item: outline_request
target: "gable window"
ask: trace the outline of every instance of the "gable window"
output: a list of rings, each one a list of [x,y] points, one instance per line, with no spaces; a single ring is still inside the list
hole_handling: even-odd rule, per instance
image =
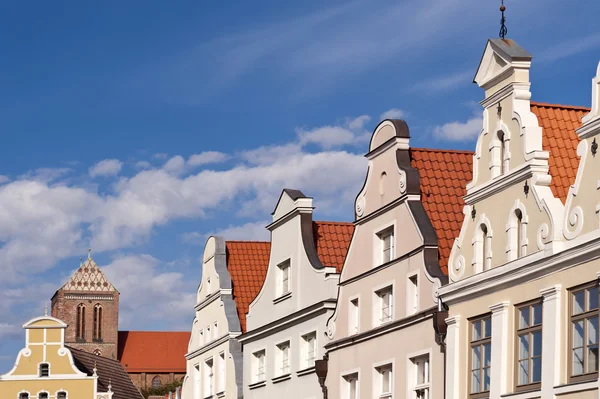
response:
[[[20,393],[19,395],[19,399],[29,399],[29,394],[27,393]]]
[[[571,325],[571,332],[570,336],[571,344],[571,365],[570,370],[571,380],[577,381],[579,380],[596,379],[598,375],[599,358],[598,347],[598,340],[599,336],[598,329],[599,295],[597,282],[582,288],[571,291],[571,313],[570,317]]]
[[[429,355],[423,355],[411,359],[412,367],[412,390],[414,399],[428,399],[430,394],[430,362]]]
[[[491,233],[486,222],[481,222],[475,233],[475,239],[473,240],[474,252],[473,264],[475,267],[475,272],[478,273],[490,269],[491,263]]]
[[[419,293],[418,280],[418,276],[416,274],[408,277],[407,288],[407,314],[414,314],[418,312]]]
[[[207,296],[210,295],[211,291],[211,280],[209,276],[207,279],[207,285],[206,294]]]
[[[157,389],[162,387],[162,383],[160,378],[159,376],[155,376],[152,380],[151,385],[152,383],[152,388]]]
[[[523,225],[522,220],[523,216],[521,210],[517,209],[515,212],[516,222],[516,248],[517,258],[519,258],[523,256],[522,251],[522,233]]]
[[[211,333],[211,327],[210,325],[206,327],[206,334],[205,338],[207,343],[211,341],[212,338]]]
[[[498,136],[499,143],[500,147],[499,155],[500,159],[499,158],[500,175],[504,174],[506,170],[505,164],[506,152],[506,143],[505,136],[504,132],[500,131],[499,131],[497,136]]]
[[[93,336],[93,340],[96,341],[101,341],[102,339],[102,323],[103,309],[101,305],[97,304],[94,308],[94,315]]]
[[[490,384],[491,356],[491,316],[489,315],[471,321],[470,344],[470,363],[471,367],[470,382],[470,389],[471,397],[476,398],[483,397],[489,392]]]
[[[278,265],[278,278],[277,297],[282,296],[290,292],[290,261],[288,260]]]
[[[314,366],[315,361],[316,357],[316,332],[312,332],[302,336],[303,352],[304,353],[303,358],[304,367],[306,368]]]
[[[49,394],[45,392],[41,392],[39,393],[38,394],[38,399],[47,399],[49,398]]]
[[[265,362],[265,350],[261,350],[253,354],[254,366],[253,374],[254,374],[253,382],[258,382],[265,381],[266,377]]]
[[[359,300],[360,299],[357,298],[350,300],[349,319],[349,334],[351,335],[359,333]]]
[[[203,382],[204,390],[204,397],[209,397],[213,395],[213,385],[214,377],[213,362],[212,358],[205,361],[204,366],[204,384]]]
[[[77,308],[76,333],[76,338],[80,340],[84,340],[85,338],[85,311],[86,309],[84,304],[79,304]]]
[[[218,385],[218,393],[224,392],[225,391],[226,373],[225,352],[221,352],[219,355],[218,360],[219,364],[218,365],[219,380]]]
[[[345,388],[345,399],[358,399],[358,373],[353,373],[343,377]]]
[[[203,329],[200,329],[199,334],[199,342],[200,346],[204,345],[205,342],[204,331]]]
[[[381,264],[389,262],[393,259],[394,255],[394,230],[392,226],[377,234],[380,241],[381,251]]]
[[[279,375],[286,375],[290,373],[289,363],[290,349],[290,342],[288,341],[277,345],[278,353],[278,361]]]
[[[42,377],[49,377],[49,370],[50,368],[48,363],[41,363],[39,366],[39,376]]]
[[[66,399],[67,397],[67,393],[63,391],[57,393],[56,399]]]
[[[380,325],[391,321],[393,317],[393,291],[392,286],[389,286],[380,290],[376,291],[376,302],[378,309],[375,309],[375,314],[380,316],[378,321]]]
[[[376,383],[378,384],[379,398],[383,399],[387,399],[392,398],[392,371],[392,364],[386,364],[388,365],[380,366],[375,368],[376,374],[378,380]]]
[[[214,323],[213,334],[213,339],[217,339],[218,337],[218,323],[216,322]]]
[[[518,308],[517,313],[517,342],[518,347],[517,356],[517,389],[530,389],[541,383],[542,353],[542,302],[535,302],[537,303],[524,305]]]

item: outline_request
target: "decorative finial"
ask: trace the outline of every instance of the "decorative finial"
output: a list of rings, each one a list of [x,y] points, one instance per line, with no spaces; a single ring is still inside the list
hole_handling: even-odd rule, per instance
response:
[[[45,310],[44,312],[45,316],[48,316],[48,305],[46,301],[45,304]]]
[[[527,199],[528,193],[529,195],[530,188],[526,179],[524,186],[524,193]]]
[[[94,360],[93,376],[97,376],[97,362],[95,361]]]
[[[498,102],[497,111],[497,115],[500,120],[502,116],[502,107],[500,102]]]
[[[83,263],[82,259],[84,258],[80,257],[80,266],[84,265],[83,264]]]
[[[89,248],[88,251],[88,259],[91,259],[91,248]]]
[[[476,212],[475,205],[473,205],[471,211],[471,216],[473,221],[475,220],[476,216]]]
[[[112,386],[111,385],[111,380],[109,377],[108,390],[109,394],[111,391]]]
[[[596,154],[598,149],[598,143],[596,142],[596,138],[594,138],[592,143],[591,146],[591,152],[594,157],[595,157]]]
[[[502,15],[501,20],[501,26],[499,36],[503,39],[505,39],[505,37],[508,31],[507,32],[507,28],[505,24],[506,20],[504,13],[506,9],[506,7],[504,5],[504,0],[501,0],[501,5],[500,10]]]

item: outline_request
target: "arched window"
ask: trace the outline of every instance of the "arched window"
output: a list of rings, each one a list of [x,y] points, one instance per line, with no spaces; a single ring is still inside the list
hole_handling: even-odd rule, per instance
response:
[[[28,393],[20,393],[19,395],[19,399],[29,399],[30,397]]]
[[[480,226],[482,239],[481,242],[481,246],[482,250],[480,256],[481,256],[481,260],[480,260],[483,270],[488,270],[487,254],[489,249],[488,248],[488,230],[486,225],[485,224],[481,224]]]
[[[49,398],[49,394],[46,392],[40,392],[37,397],[39,398],[37,399],[47,399]]]
[[[61,391],[57,393],[56,398],[57,399],[67,399],[67,393],[63,391]]]
[[[519,258],[523,256],[522,251],[522,247],[523,221],[523,217],[522,213],[520,209],[515,210],[516,224],[516,252],[517,258]]]
[[[505,172],[505,160],[506,144],[504,132],[500,131],[498,133],[498,138],[500,146],[499,164],[500,166],[500,175],[503,175]]]
[[[162,387],[162,383],[161,380],[159,376],[155,376],[152,380],[152,388],[158,388]]]
[[[48,363],[41,363],[39,366],[39,376],[42,377],[49,377],[49,370],[50,368]]]
[[[77,308],[76,333],[76,338],[82,340],[86,339],[85,338],[85,311],[86,309],[84,304],[79,304]]]
[[[96,304],[94,308],[93,327],[93,339],[96,341],[101,341],[102,339],[102,323],[103,309],[101,305],[100,304]]]
[[[98,349],[97,349],[92,353],[97,356],[101,356],[102,354],[100,350]]]

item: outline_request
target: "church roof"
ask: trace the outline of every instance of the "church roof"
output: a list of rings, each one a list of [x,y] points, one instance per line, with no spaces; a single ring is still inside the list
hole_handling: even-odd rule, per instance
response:
[[[117,291],[115,288],[91,257],[88,256],[87,260],[81,264],[77,270],[63,286],[61,289],[67,291],[113,292]]]
[[[186,361],[185,354],[187,353],[191,332],[168,332],[146,331],[118,331],[118,358],[121,364],[127,372],[134,373],[144,372],[149,373],[186,373]]]
[[[69,347],[74,359],[74,362],[78,369],[90,376],[93,375],[93,369],[96,368],[98,377],[98,392],[107,392],[109,383],[111,386],[111,390],[114,392],[113,399],[143,399],[143,397],[135,386],[127,373],[118,361],[105,357],[96,355],[73,348]]]

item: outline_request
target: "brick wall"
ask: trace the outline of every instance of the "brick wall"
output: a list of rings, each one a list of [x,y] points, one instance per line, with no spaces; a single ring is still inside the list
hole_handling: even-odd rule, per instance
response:
[[[130,371],[129,375],[135,385],[139,389],[147,389],[152,387],[152,381],[154,377],[159,376],[163,385],[176,381],[182,381],[185,376],[185,373],[131,373]]]

